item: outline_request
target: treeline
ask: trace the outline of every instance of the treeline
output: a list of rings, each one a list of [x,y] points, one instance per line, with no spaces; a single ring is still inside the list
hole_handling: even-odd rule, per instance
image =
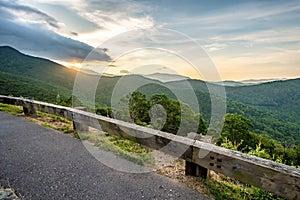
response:
[[[299,111],[300,101],[299,102],[300,94],[300,79],[290,80],[273,82],[265,83],[260,85],[244,87],[240,87],[236,88],[232,87],[226,88],[227,96],[235,100],[259,109],[263,111],[267,111],[271,113],[279,119],[287,120],[291,122],[299,123],[300,109]]]
[[[247,113],[239,113],[252,120],[254,127],[253,131],[263,130],[272,135],[272,137],[278,140],[286,146],[290,144],[300,144],[300,100],[299,102],[300,94],[300,79],[295,79],[293,80],[279,81],[266,83],[254,86],[240,87],[226,87],[226,95],[231,99],[235,101],[240,102],[247,106],[254,108],[262,112],[260,113],[251,113],[250,108]],[[233,106],[228,106],[229,110],[235,107]]]
[[[274,139],[278,141],[286,147],[291,147],[291,145],[296,145],[300,144],[299,136],[300,130],[300,124],[295,122],[290,121],[287,119],[283,120],[278,118],[271,113],[267,112],[268,111],[263,112],[254,108],[245,105],[235,101],[227,100],[227,113],[236,113],[242,115],[251,120],[253,124],[250,128],[251,131],[257,133],[264,133],[270,135]]]

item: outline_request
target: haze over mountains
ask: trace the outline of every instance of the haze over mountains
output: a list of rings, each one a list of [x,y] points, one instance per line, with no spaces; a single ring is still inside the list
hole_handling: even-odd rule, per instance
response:
[[[258,82],[250,81],[246,82],[224,82],[227,97],[227,112],[232,113],[239,113],[250,119],[254,125],[253,131],[260,133],[264,132],[268,134],[272,137],[287,145],[300,143],[300,79],[292,80],[262,80]],[[38,100],[50,102],[55,102],[58,94],[62,98],[66,99],[71,97],[75,79],[77,75],[77,71],[58,64],[52,61],[23,54],[12,47],[5,46],[0,48],[0,94],[28,97],[33,97]],[[154,94],[163,93],[172,98],[176,98],[174,91],[187,97],[182,99],[193,108],[199,107],[200,112],[209,123],[211,115],[211,101],[206,84],[213,84],[217,85],[222,83],[207,83],[201,80],[193,80],[183,76],[157,73],[145,76],[137,75],[115,76],[114,77],[102,76],[95,92],[96,106],[111,106],[111,98],[115,87],[119,82],[123,82],[122,86],[118,85],[121,90],[127,90],[137,85],[144,85],[141,87],[137,88],[149,97]],[[198,103],[196,104],[190,101],[187,94],[192,87],[197,97]],[[97,75],[93,73],[82,73],[86,80],[93,79],[97,80]],[[88,91],[91,87],[89,81],[82,87]],[[265,81],[271,81],[273,82],[261,83]],[[186,87],[188,82],[191,87]]]
[[[286,79],[279,78],[275,78],[273,79],[253,79],[237,81],[227,80],[223,81],[211,82],[209,82],[217,85],[226,86],[232,86],[230,87],[240,86],[257,85],[259,84],[277,81],[284,80],[288,80]],[[184,80],[190,79],[188,77],[177,74],[173,74],[161,73],[158,72],[156,73],[145,75],[144,76],[148,78],[158,80],[165,83],[168,82],[170,82]]]

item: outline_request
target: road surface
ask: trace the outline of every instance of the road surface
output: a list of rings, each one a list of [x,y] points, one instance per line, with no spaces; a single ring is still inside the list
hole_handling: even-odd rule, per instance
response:
[[[40,126],[21,118],[0,112],[0,179],[2,184],[11,186],[24,199],[91,199],[112,200],[116,199],[120,200],[125,199],[182,199],[187,200],[200,199],[208,199],[195,191],[179,184],[165,177],[152,173],[133,174],[131,173],[120,172],[110,168],[100,162],[89,153],[81,142],[67,135],[62,134],[48,128]]]

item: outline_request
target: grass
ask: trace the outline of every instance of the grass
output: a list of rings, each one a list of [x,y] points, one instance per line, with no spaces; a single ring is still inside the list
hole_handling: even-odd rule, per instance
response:
[[[34,116],[28,117],[30,121],[35,122],[40,121],[39,124],[41,124],[43,126],[47,127],[66,133],[71,133],[73,132],[72,125],[72,121],[62,117],[37,111],[36,116]],[[23,108],[20,106],[6,104],[0,103],[0,111],[6,112],[6,113],[14,115],[18,115],[23,113]]]
[[[140,144],[133,142],[129,140],[125,139],[103,132],[99,132],[98,134],[80,134],[79,136],[81,140],[87,140],[93,143],[94,145],[103,150],[108,151],[120,157],[135,163],[139,165],[146,166],[153,166],[155,162],[153,156],[149,155],[150,149]]]
[[[73,129],[69,126],[64,126],[60,127],[52,125],[46,122],[41,124],[43,125],[42,126],[54,129],[55,130],[57,130],[67,134],[68,133],[72,133],[73,131]]]
[[[38,111],[37,112],[37,116],[42,117],[48,117],[54,120],[55,121],[61,122],[69,124],[73,123],[71,122],[73,121],[66,119],[66,118],[51,114],[45,113]]]
[[[40,125],[51,128],[64,133],[71,133],[75,132],[73,130],[72,121],[69,120],[63,117],[58,116],[51,114],[45,113],[38,111],[37,110],[36,116],[32,117],[34,118],[29,118],[33,121],[37,120]]]
[[[274,194],[260,189],[256,187],[243,184],[238,181],[234,180],[230,178],[226,178],[222,177],[223,180],[209,179],[205,181],[205,185],[208,192],[212,194],[215,198],[217,200],[262,200],[260,199],[267,200],[284,200],[284,198],[282,198]]]
[[[23,113],[23,108],[20,106],[11,105],[7,104],[0,103],[0,111],[2,111],[13,115],[17,115]]]

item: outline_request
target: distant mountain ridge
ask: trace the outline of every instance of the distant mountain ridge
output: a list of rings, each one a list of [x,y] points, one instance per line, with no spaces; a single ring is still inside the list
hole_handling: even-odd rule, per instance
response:
[[[270,82],[283,81],[288,80],[290,79],[279,78],[275,79],[276,78],[272,79],[253,79],[237,81],[228,80],[215,82],[209,82],[218,85],[226,86],[230,87],[234,87],[247,86],[257,85]]]
[[[290,79],[282,78],[271,78],[267,79],[253,79],[243,80],[239,82],[253,84],[258,84],[270,82],[281,81],[289,80]]]
[[[210,83],[222,86],[238,87],[241,86],[255,85],[255,84],[255,83],[245,83],[236,81],[220,81],[218,82],[210,82]],[[259,84],[261,83],[256,83],[256,84]]]
[[[148,78],[149,78],[153,79],[158,80],[165,83],[165,82],[169,82],[181,80],[186,80],[190,78],[177,74],[173,74],[161,73],[152,73],[154,74],[142,75],[144,76]]]
[[[282,81],[287,80],[289,79],[279,78],[276,78],[272,79],[252,79],[237,81],[232,80],[216,81],[208,81],[208,83],[209,83],[222,86],[232,86],[230,87],[245,86],[256,85],[269,82]],[[158,80],[165,83],[178,81],[191,79],[191,78],[181,75],[177,74],[173,74],[163,73],[158,72],[156,73],[146,75],[142,75],[148,78]]]

